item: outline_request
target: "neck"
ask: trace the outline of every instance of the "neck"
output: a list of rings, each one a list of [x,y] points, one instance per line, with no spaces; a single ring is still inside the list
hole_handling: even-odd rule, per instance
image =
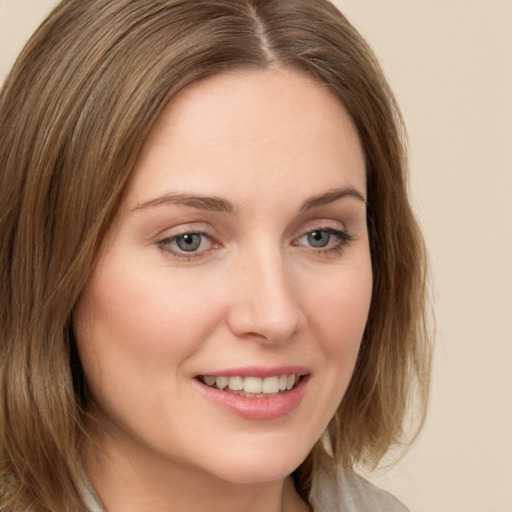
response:
[[[86,473],[105,510],[109,512],[202,512],[206,509],[211,512],[301,512],[310,510],[297,494],[290,478],[280,478],[268,482],[248,483],[239,483],[226,481],[200,469],[177,463],[157,454],[151,454],[137,446],[125,447],[122,451],[115,441],[103,442],[85,445],[83,453],[83,461]]]

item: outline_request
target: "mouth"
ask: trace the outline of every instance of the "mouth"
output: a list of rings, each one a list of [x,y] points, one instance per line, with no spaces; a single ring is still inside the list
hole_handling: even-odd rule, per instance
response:
[[[247,420],[270,420],[286,417],[299,407],[305,396],[311,373],[308,368],[296,366],[287,366],[278,368],[260,367],[248,367],[225,370],[220,370],[216,373],[201,374],[196,376],[195,380],[206,399],[227,411]]]
[[[267,398],[282,395],[296,388],[307,375],[293,374],[282,374],[267,377],[249,376],[244,377],[240,376],[221,376],[206,375],[198,376],[197,379],[203,384],[211,388],[237,395],[249,398]]]

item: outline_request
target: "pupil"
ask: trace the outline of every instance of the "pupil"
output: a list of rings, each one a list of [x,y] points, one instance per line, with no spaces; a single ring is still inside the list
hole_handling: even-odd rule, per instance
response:
[[[325,247],[329,243],[330,235],[327,231],[315,231],[308,234],[308,241],[311,246],[316,247]]]
[[[182,250],[188,252],[197,250],[201,244],[201,236],[198,234],[187,234],[181,236],[176,239],[177,246]]]

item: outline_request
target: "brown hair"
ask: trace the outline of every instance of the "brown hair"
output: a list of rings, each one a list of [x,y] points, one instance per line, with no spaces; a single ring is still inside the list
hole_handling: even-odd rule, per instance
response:
[[[405,410],[414,396],[420,426],[424,417],[429,383],[430,349],[425,327],[425,255],[422,239],[407,199],[406,168],[402,123],[393,95],[369,47],[341,13],[326,0],[133,0],[125,3],[106,0],[68,0],[60,4],[35,33],[17,61],[0,94],[0,325],[0,392],[0,508],[5,511],[46,510],[83,510],[76,483],[80,481],[79,445],[87,412],[86,387],[74,346],[70,315],[91,271],[95,256],[141,147],[159,113],[179,90],[198,79],[230,69],[290,66],[303,70],[332,89],[350,114],[358,130],[366,158],[368,197],[368,219],[374,280],[370,313],[355,372],[348,390],[328,429],[335,461],[347,467],[363,463],[374,467],[391,446],[403,442]],[[320,441],[294,475],[298,491],[307,499],[310,477],[318,463],[332,461]]]

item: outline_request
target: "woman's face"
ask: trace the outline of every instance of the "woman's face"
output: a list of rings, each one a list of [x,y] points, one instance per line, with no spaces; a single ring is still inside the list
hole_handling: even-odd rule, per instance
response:
[[[265,482],[283,478],[302,462],[333,416],[347,388],[356,360],[370,304],[372,277],[366,219],[366,184],[364,160],[358,135],[348,115],[330,91],[302,73],[288,69],[229,72],[196,83],[182,91],[163,112],[143,148],[115,219],[74,315],[74,325],[81,362],[95,403],[94,411],[104,432],[103,439],[117,455],[151,467],[196,470],[231,482]]]

